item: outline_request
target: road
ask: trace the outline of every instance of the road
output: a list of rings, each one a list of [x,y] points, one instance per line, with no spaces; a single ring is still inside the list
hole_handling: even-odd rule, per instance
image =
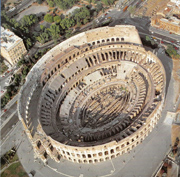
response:
[[[2,140],[5,136],[6,138],[6,136],[10,130],[11,130],[15,123],[16,124],[19,120],[18,115],[16,110],[12,115],[11,113],[12,116],[10,120],[9,118],[9,120],[1,129],[1,138]]]
[[[8,108],[6,106],[6,110],[8,110],[2,114],[1,117],[1,121],[3,121],[7,119],[9,117],[17,110],[17,106],[16,101],[12,106]]]
[[[3,110],[7,110],[6,111],[2,111],[1,114],[1,127],[5,125],[3,124],[6,123],[9,118],[17,111],[17,103],[18,95],[19,94],[15,95],[11,101],[7,104]]]
[[[1,93],[0,97],[4,95],[3,94],[6,92],[6,86],[7,86],[9,85],[5,82],[8,82],[8,78],[9,80],[10,78],[13,74],[17,67],[15,66],[7,70],[9,71],[7,74],[7,71],[5,75],[1,75],[0,78],[0,88],[1,86],[0,90],[2,90],[5,92]]]
[[[34,0],[23,0],[21,4],[17,5],[15,10],[11,12],[9,10],[7,13],[8,16],[11,17],[15,15],[21,11],[25,9],[34,2],[32,1]]]

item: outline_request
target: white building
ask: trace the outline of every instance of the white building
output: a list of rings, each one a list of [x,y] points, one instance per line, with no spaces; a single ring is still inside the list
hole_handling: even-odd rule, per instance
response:
[[[22,55],[26,54],[27,51],[24,45],[23,40],[8,29],[3,29],[5,28],[1,27],[1,55],[12,65],[14,65],[22,56]]]

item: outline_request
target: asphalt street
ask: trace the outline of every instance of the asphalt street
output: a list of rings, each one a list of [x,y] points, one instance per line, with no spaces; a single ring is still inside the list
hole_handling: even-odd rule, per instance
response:
[[[23,0],[21,4],[17,5],[15,10],[11,11],[8,11],[7,14],[10,18],[11,17],[15,15],[21,11],[26,8],[33,3],[33,0]]]
[[[1,119],[3,122],[10,116],[12,116],[10,115],[17,111],[17,106],[16,101],[13,105],[7,108],[6,106],[6,110],[5,108],[6,112],[3,112],[2,110]]]
[[[18,116],[17,111],[11,115],[9,120],[7,122],[1,129],[1,138],[2,140],[5,136],[6,138],[6,136],[12,128],[13,126],[14,128],[14,126],[19,120]]]

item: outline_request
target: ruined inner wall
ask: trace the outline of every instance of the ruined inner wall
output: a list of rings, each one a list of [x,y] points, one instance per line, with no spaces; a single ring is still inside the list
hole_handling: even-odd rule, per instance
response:
[[[160,117],[163,106],[165,95],[165,74],[163,66],[157,57],[150,52],[146,52],[142,46],[139,36],[135,27],[129,26],[118,26],[114,27],[107,27],[91,30],[72,37],[56,46],[41,58],[28,74],[25,84],[21,90],[18,105],[18,110],[19,116],[34,147],[35,153],[45,161],[48,155],[58,162],[62,157],[74,162],[83,163],[92,163],[104,161],[113,158],[129,151],[141,142],[150,133]]]

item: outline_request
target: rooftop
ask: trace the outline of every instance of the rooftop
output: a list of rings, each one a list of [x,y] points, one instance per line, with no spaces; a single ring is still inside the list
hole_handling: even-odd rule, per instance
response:
[[[180,24],[180,20],[175,17],[170,17],[172,18],[168,19],[163,18],[160,20],[164,21],[169,22],[173,24],[178,25]]]
[[[1,27],[1,47],[3,47],[6,49],[4,50],[9,50],[17,43],[22,40],[21,38],[17,36],[12,32],[8,29],[3,29],[5,28]]]

